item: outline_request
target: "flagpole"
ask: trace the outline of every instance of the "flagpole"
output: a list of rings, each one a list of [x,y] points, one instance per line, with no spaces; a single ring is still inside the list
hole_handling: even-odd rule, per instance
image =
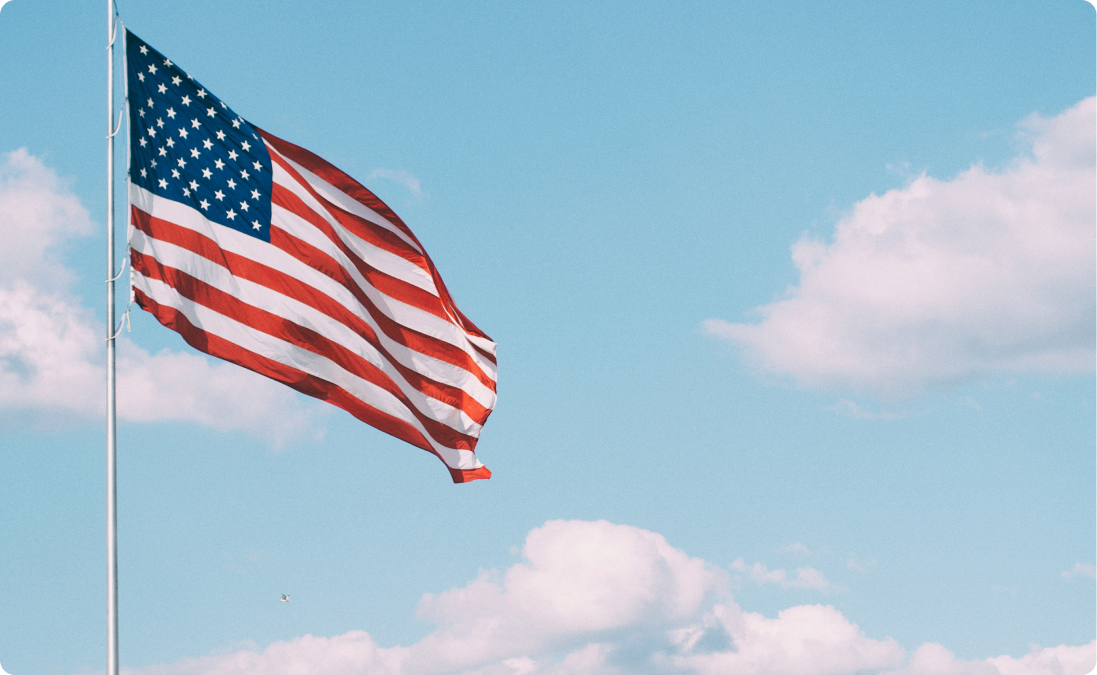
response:
[[[118,606],[117,543],[116,528],[117,524],[116,463],[117,440],[116,436],[115,345],[116,334],[115,319],[114,201],[115,197],[114,172],[115,99],[114,90],[114,45],[116,34],[116,16],[113,0],[108,0],[108,79],[107,194],[107,355],[107,451],[106,455],[107,473],[107,675],[118,675]]]

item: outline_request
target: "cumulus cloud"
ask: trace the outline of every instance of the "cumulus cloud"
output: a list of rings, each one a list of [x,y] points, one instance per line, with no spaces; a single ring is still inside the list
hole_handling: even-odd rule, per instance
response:
[[[382,168],[378,168],[371,171],[367,177],[367,182],[377,178],[379,178],[396,182],[404,186],[417,197],[422,196],[421,184],[419,179],[406,170],[398,169],[397,170]]]
[[[6,243],[0,250],[0,410],[25,413],[70,414],[78,418],[94,418],[105,414],[105,329],[72,292],[73,276],[60,259],[67,243],[91,233],[93,226],[85,209],[54,171],[23,149],[0,156],[0,236]],[[140,422],[185,420],[220,429],[244,429],[278,444],[298,435],[322,433],[317,423],[318,405],[302,405],[292,391],[252,372],[196,354],[164,351],[152,355],[129,340],[121,339],[117,367],[119,419]]]
[[[1077,646],[1060,645],[1055,647],[1041,648],[1034,645],[1029,653],[1017,659],[1008,655],[972,661],[957,659],[951,651],[936,643],[927,643],[918,648],[904,667],[887,675],[1077,675],[1088,674],[1093,670],[1097,656],[1097,641],[1087,645]]]
[[[1083,675],[1094,665],[1094,645],[1038,649],[1018,660],[1007,656],[972,662],[959,661],[941,645],[923,645],[910,657],[892,638],[872,638],[831,605],[792,606],[771,617],[741,610],[728,593],[725,572],[672,546],[658,533],[602,521],[551,521],[528,534],[520,561],[501,573],[484,573],[464,586],[422,597],[418,614],[436,625],[435,631],[411,646],[381,647],[363,630],[328,638],[309,635],[270,645],[130,671],[125,675],[292,675],[315,672],[327,675],[632,675],[643,673],[722,675],[853,675],[858,672],[885,675]]]
[[[1094,369],[1095,281],[1095,101],[1090,97],[1054,118],[1033,116],[1019,124],[1019,137],[1028,149],[999,172],[976,165],[948,181],[922,175],[904,187],[864,199],[839,221],[831,242],[803,238],[792,247],[792,257],[801,277],[782,300],[757,308],[758,323],[734,323],[717,319],[703,321],[703,330],[740,347],[746,359],[761,370],[791,376],[800,386],[859,390],[889,398],[908,397],[929,389],[943,389],[994,373],[1025,372],[1052,374],[1090,372]]]

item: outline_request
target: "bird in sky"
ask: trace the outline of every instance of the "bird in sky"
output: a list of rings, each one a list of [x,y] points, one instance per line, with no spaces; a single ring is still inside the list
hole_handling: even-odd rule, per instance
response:
[[[290,596],[285,594],[281,594],[281,597],[280,602],[289,602],[290,600]],[[1,671],[0,671],[1,674],[3,672]],[[5,675],[7,674],[2,674]]]

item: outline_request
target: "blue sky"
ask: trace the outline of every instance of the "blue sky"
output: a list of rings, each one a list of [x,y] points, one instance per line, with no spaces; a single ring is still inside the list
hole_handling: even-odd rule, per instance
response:
[[[278,660],[281,648],[310,664],[339,649],[363,650],[366,631],[377,663],[345,672],[814,672],[765,657],[763,634],[789,640],[830,634],[832,649],[811,662],[827,672],[931,672],[932,658],[968,673],[988,659],[1035,673],[1049,659],[1093,661],[1095,513],[1093,110],[1095,18],[1088,2],[762,3],[450,3],[444,4],[199,2],[121,4],[125,24],[260,127],[311,150],[363,181],[399,213],[426,246],[463,311],[499,344],[499,402],[477,448],[493,479],[454,486],[436,458],[260,379],[196,355],[175,335],[136,310],[123,352],[134,375],[163,373],[163,386],[122,411],[119,475],[122,665],[150,673],[213,673],[236,654]],[[104,433],[98,411],[104,245],[105,7],[84,3],[11,0],[0,12],[0,422],[0,664],[13,675],[98,672],[104,668]],[[608,604],[555,614],[521,598],[603,596]],[[511,639],[487,640],[491,622],[511,630]],[[452,646],[485,641],[479,657]]]

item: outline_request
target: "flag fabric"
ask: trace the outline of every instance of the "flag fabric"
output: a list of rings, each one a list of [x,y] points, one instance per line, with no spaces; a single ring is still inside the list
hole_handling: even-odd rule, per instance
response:
[[[126,45],[130,141],[130,254],[134,301],[198,350],[240,365],[344,409],[363,422],[439,456],[457,483],[491,476],[474,454],[479,434],[496,401],[496,344],[458,310],[429,256],[406,224],[372,192],[326,161],[249,123],[168,59],[127,30]]]

